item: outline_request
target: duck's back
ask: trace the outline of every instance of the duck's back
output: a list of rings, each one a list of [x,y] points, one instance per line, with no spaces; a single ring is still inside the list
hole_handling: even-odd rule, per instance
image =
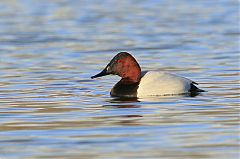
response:
[[[164,72],[158,71],[150,71],[146,73],[145,73],[141,79],[137,92],[137,96],[139,97],[146,96],[167,95],[170,95],[187,93],[190,91],[192,86],[194,82],[186,78],[176,75]]]

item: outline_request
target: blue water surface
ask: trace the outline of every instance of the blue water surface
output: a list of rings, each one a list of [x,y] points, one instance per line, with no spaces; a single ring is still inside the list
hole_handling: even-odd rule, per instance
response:
[[[239,159],[239,49],[239,4],[237,0],[200,1],[180,0],[131,0],[127,1],[109,0],[83,0],[79,1],[69,0],[38,1],[34,0],[1,0],[0,5],[0,159],[62,158],[125,159],[151,159],[155,158],[190,159]],[[110,97],[109,92],[112,86],[118,81],[120,77],[112,76],[92,80],[90,77],[101,71],[118,51],[128,51],[138,60],[143,70],[162,70],[181,75],[199,83],[199,87],[207,91],[195,97],[181,96],[156,97],[126,100],[117,99]]]

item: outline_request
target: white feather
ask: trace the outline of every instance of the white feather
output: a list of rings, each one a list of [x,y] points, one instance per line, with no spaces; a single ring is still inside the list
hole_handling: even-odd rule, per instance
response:
[[[191,83],[194,82],[186,78],[176,75],[164,72],[158,71],[149,71],[142,77],[140,82],[139,87],[137,91],[137,95],[138,97],[164,95],[170,95],[188,93],[188,92],[191,87]]]

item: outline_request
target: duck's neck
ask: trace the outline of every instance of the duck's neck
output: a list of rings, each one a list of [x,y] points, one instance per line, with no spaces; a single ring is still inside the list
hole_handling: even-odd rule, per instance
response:
[[[121,82],[129,84],[134,83],[136,83],[140,81],[141,77],[141,70],[138,64],[137,65],[137,62],[135,66],[130,66],[128,70],[126,72],[128,73],[122,73],[121,78],[122,76]]]

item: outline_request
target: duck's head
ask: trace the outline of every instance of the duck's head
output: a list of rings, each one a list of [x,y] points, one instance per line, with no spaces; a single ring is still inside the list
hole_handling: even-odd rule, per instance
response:
[[[115,75],[121,76],[123,81],[124,80],[130,82],[139,82],[139,81],[141,77],[141,69],[139,65],[135,59],[132,55],[126,52],[121,52],[117,54],[103,70],[103,71],[96,75],[91,77],[92,78],[102,77],[103,76],[112,74]]]

